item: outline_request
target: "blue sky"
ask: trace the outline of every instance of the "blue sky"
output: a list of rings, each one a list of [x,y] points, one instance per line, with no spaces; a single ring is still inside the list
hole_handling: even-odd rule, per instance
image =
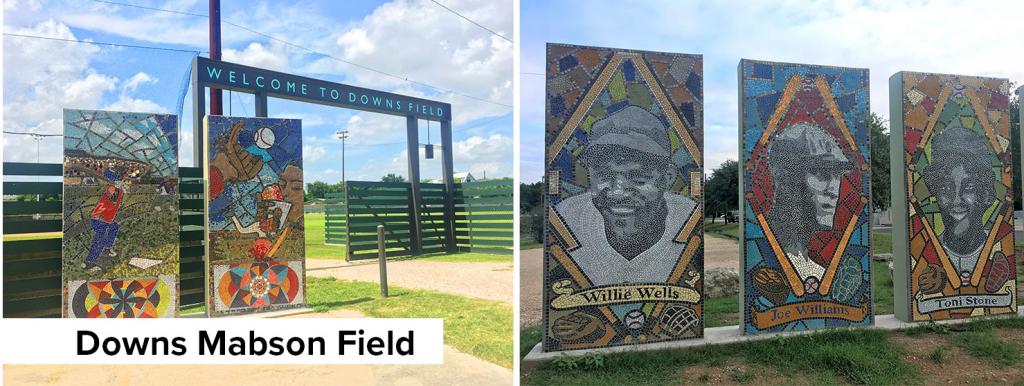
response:
[[[871,110],[888,119],[888,77],[900,70],[1006,77],[1020,86],[1024,81],[1024,52],[1019,44],[1024,28],[1019,16],[1024,14],[1024,1],[961,2],[924,1],[772,1],[746,2],[724,1],[591,1],[583,2],[521,0],[521,182],[538,182],[543,174],[544,125],[545,43],[552,42],[697,54],[704,54],[705,146],[706,173],[728,159],[737,159],[737,66],[741,58],[868,68],[871,75]]]
[[[511,177],[513,173],[512,107],[513,45],[427,0],[344,1],[319,0],[288,2],[221,0],[223,60],[370,88],[452,103],[455,171],[470,171],[477,177]],[[61,107],[175,113],[194,53],[104,46],[4,36],[4,129],[13,132],[61,133]],[[4,2],[4,33],[168,48],[208,55],[207,18],[115,5],[99,1],[19,0]],[[271,98],[269,105],[270,116],[303,119],[305,181],[339,181],[341,177],[341,142],[332,136],[337,129],[349,129],[347,177],[351,180],[378,180],[387,173],[406,174],[405,118]],[[507,37],[513,37],[512,1],[444,0],[445,5]],[[35,141],[28,136],[3,135],[3,161],[60,162],[60,137],[43,140],[37,154]],[[196,14],[207,14],[206,0],[117,0],[124,3]],[[180,164],[192,166],[191,92],[187,90],[181,124]],[[245,94],[225,92],[224,114],[252,116],[254,99]],[[235,27],[229,21],[288,42],[395,75],[398,79],[361,68]],[[440,178],[440,158],[421,160],[423,178]],[[431,143],[439,144],[439,124],[429,123]],[[427,142],[427,122],[420,121],[420,142]],[[402,78],[438,87],[427,88]]]

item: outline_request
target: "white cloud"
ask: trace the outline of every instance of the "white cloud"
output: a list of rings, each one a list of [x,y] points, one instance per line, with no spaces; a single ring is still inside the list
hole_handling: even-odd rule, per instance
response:
[[[430,2],[398,0],[381,5],[369,15],[345,31],[337,34],[336,45],[332,50],[335,55],[359,64],[443,88],[512,105],[513,48],[512,44],[487,32]],[[372,85],[376,88],[389,87],[400,93],[443,100],[452,103],[455,125],[481,118],[506,114],[510,108],[476,100],[452,93],[429,90],[425,96],[422,88],[400,79],[353,67],[324,57],[306,68],[312,72],[344,72],[361,85]],[[508,36],[512,31],[512,3],[507,1],[471,1],[446,1],[447,6],[480,23]]]
[[[512,164],[508,161],[512,158],[513,141],[510,137],[498,134],[493,134],[487,137],[473,136],[461,141],[453,141],[453,156],[454,168],[456,172],[468,171],[478,178],[486,176],[489,178],[512,177]],[[383,160],[370,160],[364,166],[350,174],[350,179],[375,181],[387,174],[392,173],[408,177],[408,153],[405,149]],[[441,179],[441,148],[435,148],[435,159],[425,159],[425,149],[419,147],[421,179]]]
[[[343,51],[343,56],[347,59],[357,58],[364,55],[368,55],[372,54],[376,51],[376,47],[373,42],[368,39],[366,30],[361,28],[354,28],[339,36],[336,42],[338,46],[342,47]]]
[[[407,118],[381,114],[368,113],[366,114],[361,113],[356,115],[351,116],[344,127],[349,133],[348,143],[355,145],[370,145],[392,143],[400,142],[405,144],[406,132]]]
[[[243,50],[228,49],[224,49],[222,53],[222,59],[225,61],[263,68],[285,72],[289,71],[288,56],[285,51],[285,45],[275,40],[268,45],[257,42],[251,42]]]
[[[323,146],[319,146],[303,145],[303,162],[310,163],[315,162],[323,158],[326,154],[326,150]]]
[[[36,11],[40,9],[41,5],[38,0],[7,0],[3,2],[3,9],[6,11],[21,10],[25,10]]]
[[[498,134],[493,134],[487,137],[473,136],[461,141],[454,141],[453,146],[453,158],[456,168],[461,171],[468,171],[481,178],[486,173],[489,177],[511,176],[510,164],[508,160],[512,158],[513,142],[512,138]]]
[[[62,108],[89,109],[100,108],[118,110],[153,112],[164,112],[168,110],[149,100],[135,98],[131,96],[139,86],[157,81],[145,73],[138,73],[123,83],[115,76],[97,72],[89,63],[102,51],[94,46],[36,39],[11,39],[6,41],[3,57],[4,67],[17,70],[4,72],[4,89],[5,95],[3,125],[6,131],[58,134],[63,132]],[[38,145],[32,136],[4,134],[3,139],[4,161],[36,162],[60,162],[63,144],[60,137],[45,137]],[[14,33],[72,40],[78,40],[67,25],[53,20],[47,20],[29,28],[13,29]],[[104,104],[108,96],[120,88],[122,91],[119,98],[112,103]]]
[[[198,47],[204,47],[208,39],[208,24],[206,18],[163,12],[156,12],[129,7],[125,7],[103,3],[89,3],[84,7],[73,7],[67,6],[67,11],[58,13],[60,21],[72,27],[91,30],[150,42],[166,44],[177,44]],[[161,5],[162,8],[184,11],[190,11],[195,0],[177,3],[173,2]]]
[[[122,86],[122,94],[126,94],[133,93],[139,88],[137,87],[147,84],[154,84],[158,82],[158,79],[152,77],[144,72],[138,72],[127,80]]]

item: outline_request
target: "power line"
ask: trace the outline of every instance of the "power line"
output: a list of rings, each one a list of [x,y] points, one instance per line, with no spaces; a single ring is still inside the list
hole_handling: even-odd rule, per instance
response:
[[[182,52],[197,54],[201,52],[192,50],[158,47],[135,45],[105,42],[101,42],[58,38],[41,36],[10,33],[6,32],[2,35],[14,37],[31,38],[56,41],[108,46],[132,48],[169,51]]]
[[[111,5],[132,7],[142,9],[172,13],[183,15],[199,17],[208,18],[208,15],[174,10],[168,9],[151,7],[133,4],[122,3],[102,0],[91,0],[98,3],[102,3]]]
[[[440,87],[413,80],[406,77],[387,72],[343,59],[272,36],[267,34],[222,18],[221,22],[263,37],[316,54],[356,67],[425,87],[444,92],[458,95],[479,101],[512,108],[512,105],[507,104],[453,90]],[[100,0],[90,0],[99,3],[131,7],[148,10],[166,12],[183,15],[208,18],[208,15],[164,9],[110,1]]]
[[[469,22],[489,32],[494,35],[499,37],[511,43],[514,42],[506,37],[480,24],[452,9],[442,4],[435,0],[431,0],[432,2],[441,7]]]
[[[3,132],[4,134],[25,135],[29,135],[37,137],[61,137],[64,135],[60,134],[39,133],[25,132],[17,132],[4,130]]]

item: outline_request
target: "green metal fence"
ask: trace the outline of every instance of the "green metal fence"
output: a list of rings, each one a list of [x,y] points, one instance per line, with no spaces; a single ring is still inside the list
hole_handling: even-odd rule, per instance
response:
[[[414,254],[411,234],[412,214],[411,187],[409,183],[393,183],[349,181],[348,197],[343,208],[328,209],[326,232],[330,235],[342,232],[348,236],[335,236],[335,240],[344,240],[348,242],[347,261],[377,258],[376,225],[385,225],[387,243],[385,248],[387,257],[410,256]],[[456,243],[460,251],[500,254],[512,254],[514,246],[513,237],[513,218],[515,211],[513,207],[511,179],[491,181],[456,184],[454,201],[456,209],[455,224]],[[422,253],[445,252],[444,193],[444,184],[422,183],[420,187],[422,199],[420,210],[421,243]],[[351,227],[345,228],[346,214]],[[328,243],[333,243],[328,235]]]
[[[384,225],[386,238],[385,251],[387,257],[411,256],[415,254],[412,235],[414,219],[412,211],[411,183],[396,183],[349,181],[345,203],[348,218],[347,229],[347,260],[359,260],[376,258],[378,254],[376,230],[378,225]],[[425,184],[420,184],[422,201],[420,207],[421,249],[422,253],[444,252],[445,248],[445,226],[443,209],[445,192],[443,184]],[[456,212],[456,221],[465,221],[465,215]],[[467,237],[469,233],[456,231],[457,244],[460,236]],[[461,202],[460,197],[455,198],[457,212]]]
[[[60,317],[62,292],[61,275],[61,256],[62,206],[62,182],[19,182],[7,181],[12,177],[62,177],[62,166],[58,164],[40,164],[4,162],[4,195],[50,195],[59,199],[51,201],[3,201],[4,266],[3,289],[4,317]],[[180,305],[203,304],[204,293],[203,249],[203,189],[201,168],[180,168],[179,201],[180,211]],[[7,240],[8,236],[27,239]]]
[[[464,207],[466,212],[469,250],[473,252],[497,254],[512,254],[514,249],[513,220],[516,210],[513,205],[513,188],[512,179],[465,183],[461,184],[461,194],[465,203]]]
[[[325,205],[325,243],[335,245],[345,245],[347,232],[346,223],[346,215],[347,213],[344,198],[344,193],[328,193],[326,196],[327,201]]]

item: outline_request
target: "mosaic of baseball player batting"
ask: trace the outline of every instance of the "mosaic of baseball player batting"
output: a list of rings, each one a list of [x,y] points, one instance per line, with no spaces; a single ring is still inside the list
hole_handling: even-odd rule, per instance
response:
[[[296,306],[304,304],[304,254],[303,189],[301,121],[292,119],[246,118],[207,116],[205,121],[208,189],[208,235],[207,239],[209,290],[208,308],[211,315],[265,310]]]
[[[702,140],[702,61],[701,56],[551,44],[547,45],[547,168],[544,299],[544,351],[588,348],[699,337],[703,335],[702,307],[703,277],[701,160]]]
[[[1016,312],[1016,278],[1013,223],[1012,162],[1013,156],[1009,138],[1009,80],[1002,79],[906,72],[899,72],[890,80],[895,90],[892,103],[900,103],[892,120],[902,123],[902,158],[899,188],[892,197],[906,201],[905,223],[892,225],[906,227],[901,246],[904,252],[895,254],[903,273],[896,284],[898,315],[912,321],[936,320]]]
[[[171,115],[64,109],[64,124],[62,277],[64,285],[63,316],[74,318],[137,318],[176,317],[178,312],[179,228],[177,147],[178,143],[177,116]]]
[[[873,322],[871,302],[870,237],[870,160],[868,114],[868,70],[742,60],[740,66],[742,215],[742,300],[743,330],[745,334],[868,325]]]

